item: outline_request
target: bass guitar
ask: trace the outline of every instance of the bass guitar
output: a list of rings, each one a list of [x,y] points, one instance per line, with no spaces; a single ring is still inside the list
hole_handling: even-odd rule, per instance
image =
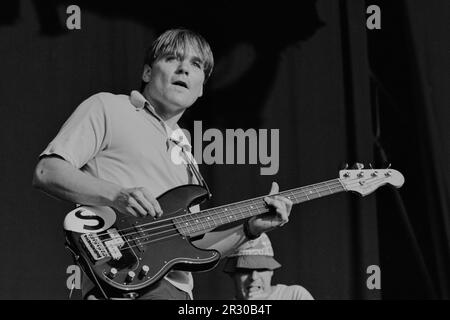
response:
[[[217,251],[200,249],[191,244],[191,240],[221,226],[268,212],[269,208],[264,201],[264,196],[225,205],[193,213],[188,208],[202,202],[208,197],[208,191],[198,185],[183,185],[170,190],[161,195],[157,199],[164,213],[162,217],[154,221],[152,216],[138,217],[122,214],[108,207],[79,206],[66,215],[64,223],[66,246],[72,253],[76,261],[106,297],[138,296],[172,269],[191,271],[205,271],[213,268],[219,263],[220,255]],[[296,204],[346,191],[353,191],[364,197],[383,185],[388,184],[398,188],[404,184],[404,178],[400,171],[390,169],[362,169],[340,170],[339,178],[278,193]]]

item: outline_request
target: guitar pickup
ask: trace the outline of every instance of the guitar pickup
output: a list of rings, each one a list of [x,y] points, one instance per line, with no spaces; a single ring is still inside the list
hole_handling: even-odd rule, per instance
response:
[[[116,229],[108,229],[108,233],[110,237],[110,240],[105,241],[104,243],[111,257],[115,260],[119,260],[122,256],[121,250],[120,250],[124,244],[125,243],[123,239]]]

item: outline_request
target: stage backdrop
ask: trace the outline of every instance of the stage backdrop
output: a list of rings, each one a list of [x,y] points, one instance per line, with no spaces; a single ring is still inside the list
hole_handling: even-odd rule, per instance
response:
[[[99,1],[94,5],[87,1],[49,1],[45,8],[39,1],[18,1],[3,5],[0,29],[1,99],[1,200],[0,249],[2,253],[0,268],[0,299],[67,299],[69,292],[66,285],[67,268],[74,263],[64,247],[62,224],[65,213],[72,209],[73,205],[48,196],[31,187],[32,174],[39,155],[77,105],[92,94],[103,91],[124,94],[139,88],[145,49],[164,29],[181,26],[200,31],[212,45],[217,66],[203,96],[183,117],[182,126],[193,130],[193,121],[202,121],[203,129],[279,129],[279,170],[273,175],[261,175],[261,165],[216,164],[200,166],[212,190],[213,198],[204,208],[220,205],[269,193],[271,181],[277,181],[282,190],[336,178],[344,162],[374,162],[377,150],[374,146],[374,119],[366,22],[366,1],[302,1],[300,6],[275,3],[237,8],[225,2],[192,8],[186,4],[162,4],[127,1],[120,5]],[[376,194],[360,199],[357,195],[345,193],[299,205],[292,210],[290,223],[270,233],[276,258],[283,266],[274,276],[274,283],[303,285],[317,299],[380,299],[384,290],[367,287],[368,266],[381,266],[381,275],[398,267],[408,274],[407,265],[417,265],[416,255],[400,262],[386,244],[380,251],[379,240],[390,220],[386,217],[380,225]],[[220,265],[215,270],[195,275],[194,296],[198,299],[229,299],[233,297],[232,284]],[[429,297],[436,288],[437,278],[427,280],[426,272],[420,273],[412,289],[388,283],[390,298]],[[442,253],[448,231],[443,231],[433,243],[424,242],[422,250],[436,250],[435,255],[446,260],[439,265],[442,276],[448,253]],[[81,10],[81,29],[67,30],[67,6],[77,4]],[[435,167],[428,182],[435,187],[432,177],[440,176],[440,192],[445,189],[449,177],[442,167]],[[383,215],[396,215],[398,205],[392,197],[384,196]],[[430,137],[436,153],[447,130],[442,124]],[[426,100],[436,104],[436,112],[441,112],[450,99],[444,89],[438,100]],[[441,218],[448,210],[445,195],[438,196],[442,205],[435,213]],[[400,189],[400,197],[407,198],[409,210],[414,210],[414,197]],[[410,167],[400,161],[416,161],[398,156],[392,168]],[[380,257],[387,256],[385,272]],[[415,228],[425,220],[413,220]],[[80,298],[80,291],[76,289],[72,297]],[[427,266],[432,274],[439,267]],[[426,150],[420,150],[422,158],[426,156]],[[435,78],[441,73],[433,69]]]

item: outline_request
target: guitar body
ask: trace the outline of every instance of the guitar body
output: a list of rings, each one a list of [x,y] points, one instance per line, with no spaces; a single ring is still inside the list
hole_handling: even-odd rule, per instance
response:
[[[163,211],[163,216],[156,221],[150,215],[143,217],[137,217],[121,214],[108,207],[96,207],[82,206],[68,213],[64,222],[64,227],[66,234],[66,246],[73,254],[77,262],[94,283],[100,288],[106,297],[117,297],[126,296],[126,292],[140,293],[160,279],[172,269],[178,269],[188,271],[204,271],[215,267],[219,263],[220,255],[216,250],[204,250],[194,247],[190,241],[190,237],[182,233],[179,221],[183,215],[189,214],[189,207],[198,204],[207,198],[207,192],[203,187],[196,185],[186,185],[169,190],[157,199]]]

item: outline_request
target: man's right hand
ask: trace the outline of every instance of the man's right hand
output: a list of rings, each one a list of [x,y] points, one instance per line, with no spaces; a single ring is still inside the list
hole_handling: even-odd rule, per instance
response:
[[[159,218],[163,213],[161,208],[158,202],[154,196],[147,189],[143,187],[137,187],[135,188],[127,188],[121,189],[112,201],[111,207],[115,208],[115,209],[124,214],[130,214],[136,217],[141,216],[145,216],[149,214],[155,218]]]

